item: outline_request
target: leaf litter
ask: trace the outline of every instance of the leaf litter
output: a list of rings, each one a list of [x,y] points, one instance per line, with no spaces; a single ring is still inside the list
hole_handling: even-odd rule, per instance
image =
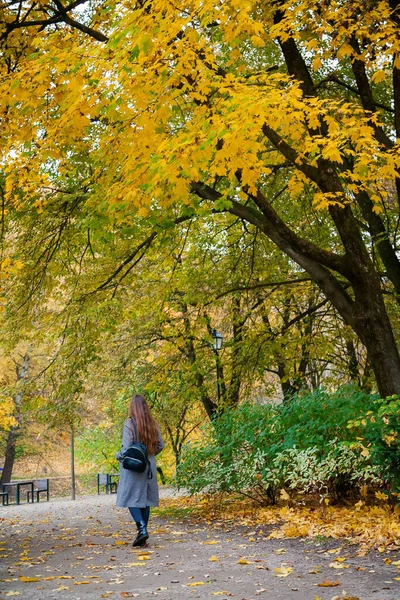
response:
[[[68,535],[61,544],[55,543],[63,529],[57,526],[57,517],[49,514],[48,521],[56,527],[46,528],[46,533],[21,539],[19,553],[14,550],[15,562],[7,560],[10,588],[16,581],[30,589],[42,589],[56,579],[71,579],[71,584],[48,588],[58,592],[71,592],[75,585],[99,590],[99,597],[110,597],[114,594],[124,597],[141,597],[136,588],[127,588],[127,583],[134,581],[134,587],[144,577],[141,589],[164,598],[163,593],[183,588],[208,589],[208,596],[234,596],[241,584],[252,580],[254,587],[250,596],[267,595],[274,591],[273,576],[278,585],[280,579],[290,581],[289,589],[299,591],[298,577],[313,577],[312,586],[331,588],[341,586],[341,579],[327,577],[327,569],[337,569],[345,571],[365,571],[366,567],[354,564],[354,558],[358,554],[353,546],[349,555],[349,536],[344,542],[337,532],[345,527],[337,521],[345,514],[341,508],[328,510],[323,518],[316,510],[307,515],[303,507],[284,510],[277,507],[255,510],[238,503],[228,511],[221,504],[217,523],[208,516],[207,522],[202,519],[203,502],[197,514],[194,506],[189,520],[176,522],[178,529],[174,529],[168,521],[157,529],[163,508],[158,518],[153,517],[155,530],[151,532],[153,543],[150,549],[132,549],[127,538],[127,516],[121,512],[118,522],[115,513],[111,517],[109,526],[93,528],[84,526],[85,518],[81,519],[81,527],[68,528]],[[368,523],[368,510],[361,519],[353,521],[353,541],[367,535],[366,531],[379,531],[381,536],[371,542],[382,556],[381,564],[392,570],[392,575],[399,574],[400,566],[399,554],[388,559],[388,552],[397,548],[397,520],[391,522],[390,535],[385,536],[385,523],[391,513],[387,506],[371,512],[376,518],[375,523]],[[306,523],[311,523],[310,531],[340,544],[332,548],[323,547],[321,556],[327,556],[324,564],[299,570],[298,566],[291,563],[290,548],[274,545],[278,539],[281,544],[290,537],[281,535],[286,525],[290,527],[291,538],[312,539],[301,534]],[[68,568],[68,563],[56,566],[56,559],[79,545],[79,555],[71,554],[72,558],[80,560],[77,567]],[[183,544],[190,544],[190,551],[172,550],[169,535],[179,529]],[[218,585],[230,580],[226,573],[235,572],[235,564],[239,565],[231,589]],[[197,553],[202,546],[203,572],[195,569]],[[115,569],[115,577],[102,580],[99,575],[90,575],[90,570],[104,574]],[[3,596],[21,595],[20,589],[7,589]],[[281,554],[287,554],[289,562],[278,563]],[[38,524],[30,520],[28,525],[39,533]],[[93,564],[94,553],[103,559],[97,564]],[[35,569],[33,576],[23,570],[30,566]],[[336,598],[360,598],[342,593]],[[368,528],[361,536],[361,522]],[[17,531],[23,533],[23,525],[20,520]],[[212,512],[212,504],[207,504],[208,515]],[[173,506],[176,501],[169,501],[164,507]],[[8,522],[6,527],[16,530],[12,523]],[[131,552],[137,560],[128,561]],[[185,503],[193,503],[193,499],[185,498]],[[260,548],[269,549],[260,556]],[[312,552],[304,546],[302,552]],[[9,543],[7,551],[14,552]],[[38,559],[39,553],[42,560],[37,567]],[[242,548],[248,548],[250,552],[244,553]],[[361,554],[367,550],[363,544]],[[314,555],[316,546],[312,546]]]

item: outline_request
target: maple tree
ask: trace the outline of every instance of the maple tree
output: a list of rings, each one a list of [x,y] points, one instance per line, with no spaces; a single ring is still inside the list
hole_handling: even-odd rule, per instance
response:
[[[130,5],[123,2],[114,5],[54,2],[44,7],[22,2],[2,5],[2,163],[6,178],[6,198],[26,210],[37,211],[39,220],[58,196],[68,205],[66,219],[80,218],[80,208],[86,207],[81,226],[91,232],[99,221],[110,232],[119,225],[129,225],[135,213],[158,228],[190,215],[209,215],[215,211],[227,211],[252,225],[269,238],[313,279],[365,346],[381,393],[384,397],[400,390],[400,360],[381,288],[399,299],[400,267],[396,249],[399,181],[397,169],[400,126],[399,10],[396,1],[356,2],[269,2],[259,6],[256,2],[195,2],[179,11],[174,4],[161,0]],[[322,213],[329,224],[321,238],[305,234],[305,219],[313,231]],[[66,175],[73,175],[75,202],[67,202]],[[135,261],[127,251],[121,270]]]

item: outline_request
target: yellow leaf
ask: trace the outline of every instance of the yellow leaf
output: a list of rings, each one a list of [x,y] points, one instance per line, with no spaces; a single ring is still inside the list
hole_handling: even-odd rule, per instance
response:
[[[137,213],[139,217],[146,217],[148,216],[150,212],[148,208],[144,207],[141,207],[138,211],[138,213]]]
[[[281,489],[280,494],[281,499],[284,500],[290,500],[290,496],[289,495],[285,490],[286,489]]]
[[[214,545],[220,543],[217,541],[205,541],[201,543],[204,545]]]
[[[338,562],[333,562],[329,564],[329,567],[336,569],[346,569],[350,567],[347,565],[342,564]]]
[[[6,593],[5,596],[16,596],[20,595],[20,592],[16,591],[10,591]]]
[[[205,585],[205,582],[195,582],[187,584],[187,586],[194,587],[198,586]]]
[[[318,70],[322,65],[322,62],[320,56],[317,55],[313,61],[312,66],[314,70]]]
[[[333,582],[328,580],[324,580],[323,582],[316,584],[319,587],[336,587],[340,585],[340,582],[338,581]]]
[[[238,564],[245,565],[247,565],[252,564],[252,563],[243,558],[242,558],[238,560]]]
[[[209,561],[214,562],[219,562],[219,560],[217,556],[211,556],[209,559]]]
[[[385,71],[381,70],[377,70],[372,76],[371,79],[374,83],[378,83],[382,81],[386,78],[386,74]]]
[[[353,54],[353,50],[352,48],[349,44],[345,43],[344,43],[338,51],[337,54],[337,58],[340,59],[344,58],[346,56],[351,56],[352,52]]]
[[[288,566],[288,567],[281,565],[281,567],[278,567],[273,570],[276,571],[272,574],[275,576],[280,577],[287,577],[291,573],[293,572],[293,568]]]
[[[121,541],[119,540],[115,542],[115,545],[128,545],[128,542],[124,541]]]
[[[362,450],[361,455],[365,457],[369,457],[370,453],[370,452],[367,448],[362,445],[361,444]]]
[[[37,577],[29,577],[21,576],[19,577],[20,581],[25,582],[38,582],[41,580]]]
[[[88,584],[91,582],[87,581],[82,581],[80,582],[76,581],[75,580],[74,585],[81,585]]]
[[[375,492],[375,497],[380,500],[385,501],[389,500],[388,499],[388,497],[385,493],[381,492],[377,491],[379,492]]]

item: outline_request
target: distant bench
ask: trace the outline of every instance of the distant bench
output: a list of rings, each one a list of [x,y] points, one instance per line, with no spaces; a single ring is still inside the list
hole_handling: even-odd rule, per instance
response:
[[[113,493],[117,493],[118,484],[120,475],[115,473],[114,474],[100,473],[97,476],[97,491],[99,495],[101,492],[101,487],[106,494]],[[164,486],[165,483],[165,477],[161,467],[157,466],[157,471],[160,477],[161,481]]]
[[[106,474],[102,473],[97,475],[97,490],[99,495],[101,492],[101,488],[103,485],[105,490],[106,494],[112,493],[116,493],[117,491],[119,476],[119,474]]]
[[[27,502],[34,502],[36,496],[36,501],[39,502],[41,494],[46,494],[47,502],[49,499],[49,479],[38,479],[36,480],[17,480],[8,482],[2,484],[2,489],[0,493],[2,500],[2,505],[8,505],[11,492],[15,491],[15,498],[16,504],[21,504],[21,492],[26,491],[27,496],[26,497]]]

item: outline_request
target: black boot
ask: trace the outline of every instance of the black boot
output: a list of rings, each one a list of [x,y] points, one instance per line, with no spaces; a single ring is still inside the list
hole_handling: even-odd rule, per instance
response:
[[[145,522],[143,520],[139,522],[135,522],[138,530],[138,534],[134,541],[133,542],[132,546],[134,547],[139,546],[143,546],[148,538],[149,537],[146,526]]]

